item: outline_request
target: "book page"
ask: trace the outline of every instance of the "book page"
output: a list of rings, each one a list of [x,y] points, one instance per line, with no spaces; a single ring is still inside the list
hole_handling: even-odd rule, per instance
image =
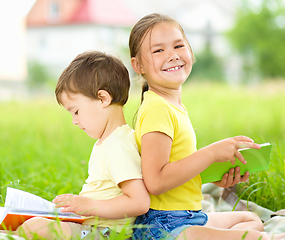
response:
[[[64,213],[60,212],[61,208],[55,208],[55,204],[49,201],[38,196],[21,190],[8,187],[7,190],[5,202],[5,207],[3,208],[10,209],[6,211],[8,211],[16,213],[39,214],[44,215],[51,215],[55,216],[55,214],[61,216],[66,216],[82,218],[78,215],[71,212],[66,212]],[[0,218],[1,220],[1,216],[0,214]]]
[[[5,207],[12,208],[21,209],[25,209],[55,213],[55,212],[60,213],[60,209],[55,209],[55,204],[40,197],[30,193],[20,190],[8,187],[7,190],[5,203]]]
[[[0,207],[0,224],[2,222],[5,217],[7,213],[7,209],[3,207]]]

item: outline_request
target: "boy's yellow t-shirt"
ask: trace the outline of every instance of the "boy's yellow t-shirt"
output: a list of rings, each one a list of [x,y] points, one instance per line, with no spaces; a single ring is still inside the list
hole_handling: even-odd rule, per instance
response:
[[[144,100],[139,110],[138,115],[135,132],[137,144],[140,152],[141,150],[141,137],[147,133],[157,131],[164,133],[170,137],[173,141],[170,156],[169,162],[174,162],[184,158],[190,155],[196,151],[196,138],[195,133],[187,113],[186,109],[183,111],[177,108],[155,93],[151,91],[144,92]],[[200,175],[198,175],[186,183],[176,188],[159,195],[154,195],[150,194],[151,202],[150,208],[157,210],[201,210],[202,208],[201,202],[203,198],[201,190],[201,179]],[[178,171],[176,175],[180,175]]]
[[[124,125],[114,130],[99,146],[96,141],[90,157],[88,168],[88,177],[85,184],[83,185],[82,190],[79,195],[85,196],[95,200],[105,200],[117,197],[123,194],[119,184],[124,181],[136,179],[142,179],[141,168],[141,160],[136,143],[134,130],[127,125]],[[87,217],[83,224],[88,225],[95,225],[98,227],[108,227],[118,232],[128,223],[134,224],[135,217],[119,219],[106,219],[94,217]]]

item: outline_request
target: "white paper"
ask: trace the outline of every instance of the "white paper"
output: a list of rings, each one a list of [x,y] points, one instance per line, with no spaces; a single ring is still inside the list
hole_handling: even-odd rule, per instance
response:
[[[44,211],[48,212],[53,213],[57,212],[60,213],[60,209],[55,209],[55,204],[33,194],[20,190],[8,187],[7,190],[5,203],[5,207],[19,209],[26,209],[38,211]]]
[[[27,214],[32,216],[55,217],[62,217],[66,219],[82,219],[81,216],[75,214],[70,212],[62,213],[60,212],[61,208],[55,208],[55,204],[40,197],[30,193],[20,190],[8,187],[6,195],[5,206],[0,208],[0,223],[2,223],[8,213],[18,215],[25,215]]]
[[[65,216],[76,217],[80,218],[78,215],[71,212],[66,212],[64,213],[60,212],[61,208],[55,208],[55,204],[49,201],[31,193],[26,192],[18,189],[8,187],[7,190],[5,204],[5,208],[8,210],[5,212],[5,216],[8,211],[15,212],[20,212],[16,210],[20,210],[21,212],[39,214],[45,215],[52,214],[56,214],[61,216]]]
[[[0,223],[3,221],[7,213],[7,209],[3,207],[0,207]]]

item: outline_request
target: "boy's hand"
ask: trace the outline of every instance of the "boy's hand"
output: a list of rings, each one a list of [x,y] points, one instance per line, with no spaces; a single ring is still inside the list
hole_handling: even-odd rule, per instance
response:
[[[78,195],[68,194],[64,194],[56,197],[52,202],[56,204],[56,208],[60,208],[61,206],[61,212],[72,212],[76,214],[86,216],[90,216],[94,215],[94,210],[96,209],[92,209],[92,204],[93,206],[94,201],[87,197],[82,196]],[[90,213],[93,212],[93,214]]]
[[[149,210],[150,202],[149,195],[145,187],[144,183],[142,179],[134,179],[130,180],[126,180],[118,184],[121,189],[123,194],[113,198],[98,200],[93,200],[90,198],[84,196],[69,194],[65,194],[57,196],[52,202],[55,203],[57,208],[62,208],[60,212],[72,212],[86,217],[93,216],[97,216],[101,218],[114,219],[121,219],[127,217],[135,217],[141,215],[145,213]]]
[[[240,182],[244,182],[248,180],[249,176],[249,172],[247,171],[242,177],[240,174],[240,169],[241,168],[237,167],[234,169],[230,169],[229,173],[225,173],[223,177],[220,181],[213,182],[216,186],[226,188],[233,186],[238,183]]]

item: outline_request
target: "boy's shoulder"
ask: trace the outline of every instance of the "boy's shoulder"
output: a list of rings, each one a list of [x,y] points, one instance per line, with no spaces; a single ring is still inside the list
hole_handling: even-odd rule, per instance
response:
[[[111,135],[110,136],[107,143],[110,144],[120,145],[120,144],[124,143],[124,144],[129,142],[131,143],[135,143],[135,131],[130,127],[126,124],[127,125],[123,125],[115,129]]]
[[[128,158],[128,156],[135,157],[139,156],[139,154],[137,144],[135,138],[135,134],[134,130],[127,125],[123,125],[114,130],[102,143],[98,145],[95,142],[94,146],[92,150],[91,157],[95,158],[106,159],[103,161],[112,162],[114,158],[115,159],[120,158]]]
[[[118,161],[115,159],[124,159],[125,162],[140,162],[140,157],[135,137],[135,131],[127,125],[123,125],[115,130],[112,134],[111,138],[107,139],[104,149],[103,148],[105,158],[107,162],[112,163],[110,162]]]

